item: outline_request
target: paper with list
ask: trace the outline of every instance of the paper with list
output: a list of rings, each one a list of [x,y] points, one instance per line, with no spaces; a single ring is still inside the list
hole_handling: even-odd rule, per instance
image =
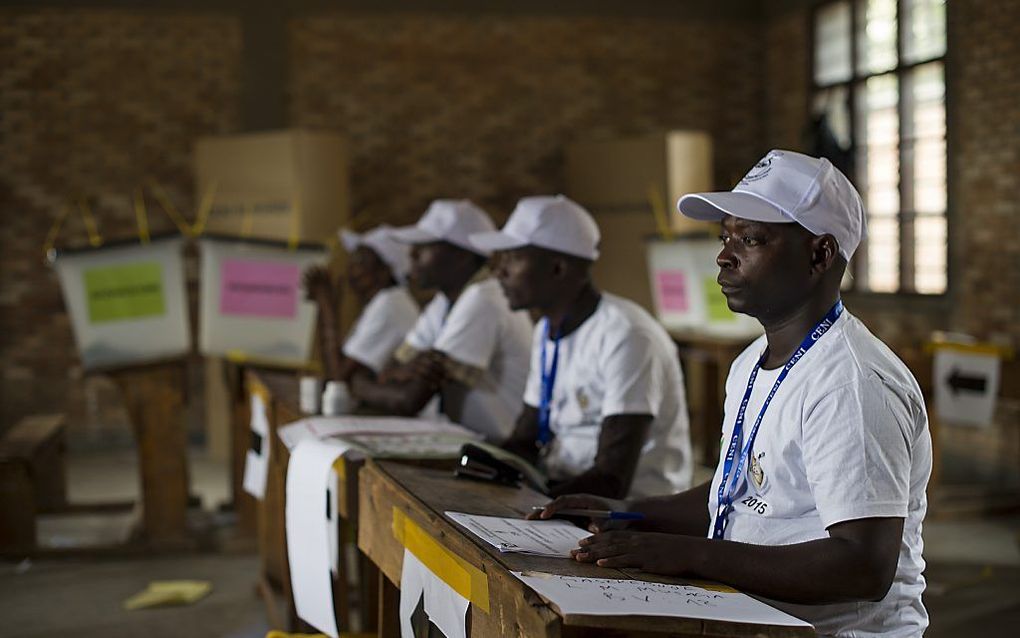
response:
[[[446,511],[445,515],[500,551],[550,557],[570,558],[570,550],[577,548],[579,540],[592,534],[564,520],[530,520],[476,515]]]
[[[812,627],[809,623],[783,612],[747,595],[725,587],[667,584],[643,581],[590,578],[527,571],[511,573],[557,607],[563,615],[594,615],[598,616],[623,615],[660,616],[796,627]]]
[[[293,450],[299,442],[308,439],[322,440],[355,435],[414,435],[437,434],[461,436],[471,440],[479,438],[478,434],[457,424],[447,421],[412,418],[345,416],[330,417],[316,416],[302,419],[279,428],[278,435],[280,439],[289,450]]]

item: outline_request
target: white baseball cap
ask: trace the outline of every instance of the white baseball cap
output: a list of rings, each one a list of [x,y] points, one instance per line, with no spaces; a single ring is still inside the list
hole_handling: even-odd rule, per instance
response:
[[[432,202],[426,212],[415,225],[393,229],[392,234],[395,240],[408,244],[420,244],[445,241],[475,253],[488,257],[489,253],[473,245],[468,239],[471,234],[495,230],[495,225],[486,212],[468,200],[439,199]]]
[[[849,261],[866,233],[864,210],[860,195],[848,179],[826,159],[821,159],[790,151],[772,150],[750,170],[731,192],[720,192],[689,194],[680,198],[676,206],[683,215],[697,220],[718,221],[727,215],[758,222],[785,223],[796,222],[815,235],[831,234],[836,240],[841,254]]]
[[[404,284],[410,267],[409,249],[407,245],[395,241],[392,236],[393,228],[388,225],[381,225],[361,234],[343,228],[339,233],[342,244],[348,252],[353,252],[359,247],[364,246],[373,250],[390,269],[394,277],[399,284]]]
[[[599,257],[600,231],[594,219],[583,207],[563,195],[526,197],[520,200],[501,231],[471,234],[470,241],[480,249],[491,251],[510,250],[530,245],[594,261]]]

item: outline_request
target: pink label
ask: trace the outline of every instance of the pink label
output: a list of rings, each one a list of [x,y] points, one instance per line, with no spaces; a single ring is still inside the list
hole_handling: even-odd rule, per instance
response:
[[[656,273],[657,292],[661,311],[670,312],[687,312],[689,308],[687,281],[687,276],[683,271],[665,270]]]
[[[300,269],[298,265],[268,261],[236,260],[223,261],[221,272],[220,313],[226,315],[235,315],[268,318],[292,318],[296,317],[300,282]]]

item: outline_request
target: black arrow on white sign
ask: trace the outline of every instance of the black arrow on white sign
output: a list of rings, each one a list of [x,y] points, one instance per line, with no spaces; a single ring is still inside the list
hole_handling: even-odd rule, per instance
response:
[[[977,393],[985,393],[987,385],[987,378],[983,376],[969,376],[960,372],[956,367],[947,378],[947,383],[955,395],[961,391]]]

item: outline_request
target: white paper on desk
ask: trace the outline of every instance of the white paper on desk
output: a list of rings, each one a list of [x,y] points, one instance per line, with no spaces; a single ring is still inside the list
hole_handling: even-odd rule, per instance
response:
[[[405,549],[404,554],[400,586],[400,621],[402,638],[415,638],[412,623],[412,616],[419,602],[423,602],[424,611],[430,621],[438,627],[447,638],[466,638],[466,615],[469,604],[469,600],[458,593],[444,581],[429,570],[409,549]]]
[[[290,451],[301,441],[309,438],[322,439],[359,434],[395,435],[400,434],[453,434],[475,439],[480,438],[478,434],[459,425],[448,421],[413,418],[344,416],[329,417],[318,416],[305,418],[279,428],[278,435]]]
[[[265,402],[259,393],[252,393],[250,400],[250,410],[251,414],[250,425],[250,446],[246,453],[243,486],[244,490],[259,500],[264,499],[270,453],[269,425]]]
[[[532,520],[474,515],[447,511],[445,515],[500,551],[551,557],[570,558],[570,551],[578,547],[578,541],[592,534],[564,520]]]
[[[468,437],[463,435],[442,433],[406,434],[391,435],[367,434],[346,435],[344,439],[356,444],[373,458],[411,458],[422,459],[429,458],[444,459],[459,458],[462,447],[467,443],[477,442],[477,437]]]
[[[297,615],[324,633],[337,638],[338,632],[332,597],[331,554],[329,535],[332,527],[327,515],[329,497],[328,490],[333,463],[348,449],[341,441],[307,440],[300,443],[294,450],[289,460],[286,483],[286,537],[291,584]]]
[[[809,623],[794,617],[740,592],[708,589],[691,585],[676,585],[633,580],[619,580],[558,575],[530,572],[510,572],[557,607],[562,615],[570,614],[604,616],[627,615],[661,616],[772,625],[811,627]]]

